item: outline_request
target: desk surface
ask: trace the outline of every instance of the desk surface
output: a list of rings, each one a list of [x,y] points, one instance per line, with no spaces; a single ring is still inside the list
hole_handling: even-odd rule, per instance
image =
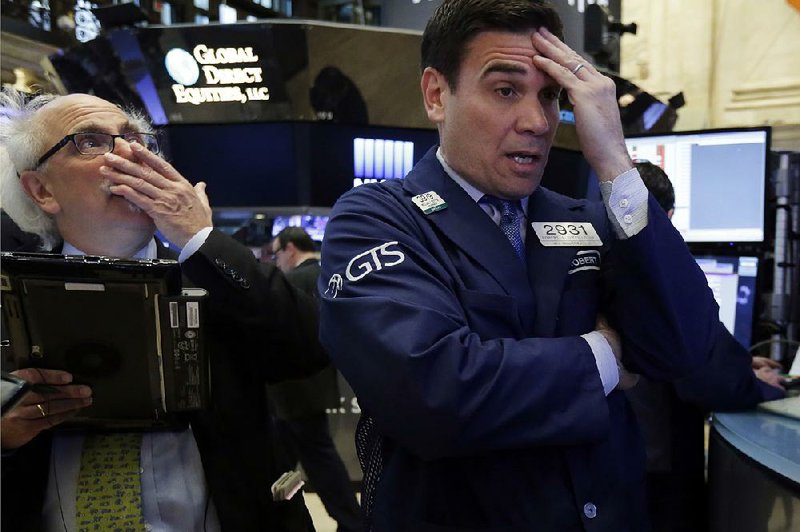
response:
[[[722,437],[739,450],[759,463],[800,485],[800,420],[759,411],[748,412],[726,413],[713,414],[713,425]]]

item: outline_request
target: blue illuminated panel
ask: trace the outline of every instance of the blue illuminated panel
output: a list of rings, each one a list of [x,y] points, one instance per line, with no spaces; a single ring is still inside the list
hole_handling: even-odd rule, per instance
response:
[[[370,139],[357,137],[353,141],[354,165],[354,187],[369,182],[378,182],[387,179],[399,179],[405,177],[413,167],[414,161],[414,143],[409,141],[400,141],[385,139]]]

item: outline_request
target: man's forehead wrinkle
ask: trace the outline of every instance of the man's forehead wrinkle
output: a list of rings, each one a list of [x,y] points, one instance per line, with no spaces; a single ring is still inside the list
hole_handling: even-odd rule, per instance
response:
[[[110,105],[104,105],[100,102],[89,100],[85,102],[71,101],[60,102],[56,99],[51,106],[46,106],[42,108],[41,112],[45,113],[44,118],[54,127],[70,129],[66,133],[93,130],[104,131],[112,128],[123,127],[129,130],[130,124],[127,115],[117,107]]]
[[[486,51],[481,60],[483,64],[482,72],[492,69],[507,71],[512,70],[522,70],[526,71],[534,67],[532,58],[539,53],[532,48],[510,47],[508,48],[495,48]]]
[[[532,48],[528,49],[519,47],[509,48],[495,48],[488,50],[487,49],[483,55],[483,62],[486,63],[491,61],[500,60],[519,62],[523,62],[528,64],[532,64],[532,57],[540,54]]]
[[[524,58],[530,58],[539,53],[531,44],[530,46],[510,45],[505,45],[495,46],[486,52],[489,54],[494,54],[504,56]]]
[[[109,109],[103,109],[91,110],[87,112],[83,109],[74,113],[65,120],[71,129],[78,131],[85,131],[110,132],[115,133],[119,130],[129,131],[131,125],[127,116],[121,111],[116,111]]]
[[[118,124],[113,124],[107,121],[100,121],[93,119],[89,121],[82,121],[71,128],[71,133],[95,132],[100,133],[105,133],[109,132],[114,133],[118,130],[123,133],[133,131],[133,125],[126,119]],[[113,127],[119,125],[122,127]]]

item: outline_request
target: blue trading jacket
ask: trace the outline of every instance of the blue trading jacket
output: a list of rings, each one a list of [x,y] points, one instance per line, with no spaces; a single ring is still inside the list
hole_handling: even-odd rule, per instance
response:
[[[603,245],[586,248],[542,246],[532,229],[527,228],[527,271],[498,227],[443,170],[432,149],[405,179],[362,186],[341,197],[326,229],[320,281],[322,343],[359,398],[370,434],[358,434],[367,484],[379,478],[374,490],[364,488],[373,531],[479,530],[506,531],[646,531],[643,478],[644,450],[632,413],[622,391],[605,396],[591,350],[579,335],[593,330],[600,311],[623,336],[626,365],[659,380],[685,379],[704,369],[718,333],[718,310],[704,277],[660,207],[651,198],[648,227],[631,239],[615,241],[603,204],[569,199],[539,187],[529,199],[528,222],[591,222]],[[447,203],[446,208],[426,215],[411,198],[433,190]],[[576,260],[588,254],[600,258],[589,262]]]

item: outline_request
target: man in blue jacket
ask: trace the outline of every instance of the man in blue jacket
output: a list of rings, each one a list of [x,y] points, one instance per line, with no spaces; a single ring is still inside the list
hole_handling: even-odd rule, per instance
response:
[[[623,367],[655,379],[703,382],[719,330],[718,310],[703,275],[662,210],[649,197],[625,149],[613,82],[560,41],[561,24],[555,12],[543,2],[527,0],[444,0],[423,34],[421,90],[428,117],[438,128],[440,141],[404,179],[360,187],[339,199],[325,232],[321,280],[321,341],[358,396],[364,414],[357,438],[365,479],[362,501],[373,531],[493,530],[502,531],[647,530],[643,478],[644,450],[632,413],[621,389],[636,381]],[[582,151],[598,176],[604,201],[596,203],[565,198],[539,186],[559,118],[559,97],[562,90],[573,104]],[[762,397],[747,362],[742,372],[726,368],[726,384],[751,398]]]

